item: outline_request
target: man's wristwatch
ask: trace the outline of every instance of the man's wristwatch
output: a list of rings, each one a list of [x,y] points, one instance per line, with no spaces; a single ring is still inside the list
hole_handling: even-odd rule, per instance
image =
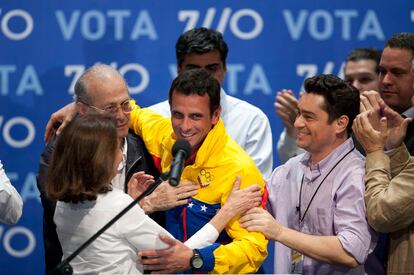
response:
[[[203,259],[201,255],[197,249],[194,249],[193,251],[193,255],[190,260],[190,266],[194,269],[200,269],[203,265]]]

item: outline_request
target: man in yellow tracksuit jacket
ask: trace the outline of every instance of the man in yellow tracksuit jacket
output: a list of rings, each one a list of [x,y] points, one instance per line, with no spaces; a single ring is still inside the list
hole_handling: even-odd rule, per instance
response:
[[[168,171],[173,157],[171,151],[172,147],[177,139],[187,139],[192,147],[192,154],[186,161],[186,166],[183,171],[181,180],[194,182],[198,183],[200,188],[198,194],[194,196],[188,204],[167,211],[167,230],[179,240],[184,241],[190,237],[212,218],[230,194],[236,176],[240,176],[242,181],[242,188],[255,184],[261,185],[264,194],[262,204],[266,203],[267,195],[263,178],[253,161],[243,149],[227,134],[220,116],[220,85],[210,74],[203,70],[197,69],[181,73],[173,82],[169,94],[172,118],[164,118],[148,109],[135,108],[131,113],[131,128],[142,137],[148,150],[162,172]],[[226,227],[215,244],[201,249],[197,251],[202,259],[202,267],[194,268],[189,272],[234,273],[253,273],[257,271],[267,255],[267,241],[261,233],[250,232],[240,227],[237,219],[233,219]]]

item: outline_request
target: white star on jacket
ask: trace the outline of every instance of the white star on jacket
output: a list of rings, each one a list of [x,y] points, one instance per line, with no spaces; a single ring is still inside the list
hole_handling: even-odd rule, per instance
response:
[[[204,205],[201,206],[201,211],[204,212],[208,211],[207,210],[207,207]]]

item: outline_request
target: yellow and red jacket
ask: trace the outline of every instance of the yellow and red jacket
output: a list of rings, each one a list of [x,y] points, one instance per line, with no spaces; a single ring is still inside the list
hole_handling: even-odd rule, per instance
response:
[[[236,176],[240,176],[242,181],[241,188],[256,184],[260,185],[264,194],[263,204],[266,200],[265,183],[259,171],[250,157],[227,133],[221,118],[207,136],[197,152],[194,164],[186,166],[183,171],[181,180],[199,183],[200,187],[198,192],[187,205],[175,208],[167,211],[167,230],[178,239],[184,241],[196,232],[215,215],[216,211],[225,203],[232,189]],[[240,227],[239,223],[235,217],[226,227],[215,244],[199,250],[204,262],[202,270],[214,273],[255,273],[259,268],[267,255],[267,241],[262,233],[250,232]],[[154,158],[162,172],[168,171],[173,157],[171,151],[176,139],[172,127],[170,118],[165,118],[148,109],[135,108],[131,113],[131,128],[142,137],[148,150]]]

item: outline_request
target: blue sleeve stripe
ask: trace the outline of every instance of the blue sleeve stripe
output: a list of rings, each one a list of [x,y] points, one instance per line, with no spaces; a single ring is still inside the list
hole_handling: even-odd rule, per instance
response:
[[[215,243],[211,245],[198,250],[203,259],[203,265],[200,269],[200,271],[208,272],[213,270],[215,263],[214,250],[218,248],[220,245],[219,243]]]

